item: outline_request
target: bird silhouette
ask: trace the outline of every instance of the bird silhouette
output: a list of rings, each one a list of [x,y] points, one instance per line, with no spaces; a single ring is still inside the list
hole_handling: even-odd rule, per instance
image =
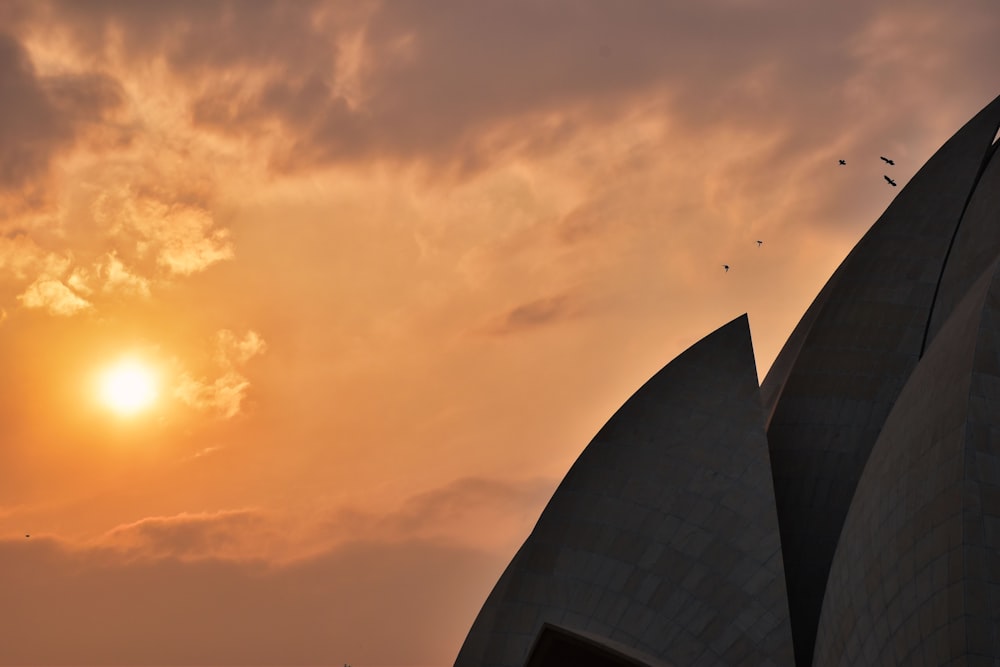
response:
[[[760,247],[761,247],[763,243],[763,241],[761,240],[757,240],[756,242],[759,248]]]
[[[886,175],[884,175],[884,178],[891,186],[896,187],[897,183],[892,179]]]
[[[839,162],[839,165],[846,165],[846,161],[842,159],[841,159],[837,162]]]
[[[730,270],[730,266],[728,264],[724,264],[723,267],[725,271],[726,272],[728,272]]]
[[[893,160],[880,155],[880,159],[890,165],[894,165],[895,164]]]
[[[25,538],[30,538],[30,534],[25,534]]]

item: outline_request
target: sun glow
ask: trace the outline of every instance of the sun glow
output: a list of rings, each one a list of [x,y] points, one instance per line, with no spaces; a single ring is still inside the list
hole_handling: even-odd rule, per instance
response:
[[[137,413],[151,406],[158,396],[157,379],[153,371],[141,362],[133,359],[126,359],[105,370],[99,377],[99,398],[104,405],[120,415],[129,416]]]

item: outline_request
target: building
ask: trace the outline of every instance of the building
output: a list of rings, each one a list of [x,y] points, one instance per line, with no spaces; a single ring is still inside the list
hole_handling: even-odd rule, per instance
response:
[[[576,461],[486,601],[459,654],[455,666],[628,665],[668,666],[725,665],[993,664],[1000,659],[1000,160],[997,156],[1000,96],[949,139],[908,183],[835,272],[800,321],[759,386],[746,315],[728,323],[677,357],[639,389],[605,425]]]

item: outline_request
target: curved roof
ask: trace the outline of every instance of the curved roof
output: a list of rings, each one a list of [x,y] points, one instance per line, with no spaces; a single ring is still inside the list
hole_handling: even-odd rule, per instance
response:
[[[622,406],[584,450],[554,494],[535,527],[499,581],[476,620],[455,665],[523,665],[530,648],[546,623],[589,637],[603,637],[661,662],[686,665],[702,661],[735,665],[791,665],[792,652],[781,555],[757,378],[747,319],[745,314],[701,340],[657,373]]]
[[[1000,615],[1000,600],[989,592],[1000,583],[1000,567],[994,555],[1000,551],[1000,421],[1000,272],[996,261],[971,288],[935,338],[900,395],[873,450],[852,502],[832,566],[817,637],[815,665],[900,664],[946,664],[975,655],[989,656],[988,665],[1000,652],[1000,638],[993,640],[994,622]]]
[[[993,261],[1000,251],[1000,160],[996,157],[998,144],[994,144],[988,161],[963,214],[943,272],[928,329],[926,348],[959,301],[963,298],[971,285]]]
[[[831,559],[858,480],[889,411],[921,355],[941,275],[960,220],[989,155],[1000,120],[1000,96],[948,140],[918,172],[846,258],[793,333],[761,388],[769,417],[768,432],[797,660],[799,664],[810,665],[814,638]]]

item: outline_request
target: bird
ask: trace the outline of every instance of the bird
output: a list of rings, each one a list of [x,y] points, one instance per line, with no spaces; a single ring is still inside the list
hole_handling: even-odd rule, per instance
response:
[[[726,272],[728,272],[730,270],[730,266],[728,264],[724,264],[723,267],[725,271]]]
[[[839,165],[846,165],[846,161],[844,159],[840,159],[839,161]]]
[[[30,534],[25,534],[25,538],[30,538]]]
[[[895,164],[893,160],[880,155],[880,159],[890,165],[894,165]]]
[[[760,247],[761,247],[763,243],[763,241],[761,240],[757,240],[756,242],[759,248]]]
[[[896,187],[897,183],[892,179],[886,175],[884,175],[884,178],[891,186]]]

